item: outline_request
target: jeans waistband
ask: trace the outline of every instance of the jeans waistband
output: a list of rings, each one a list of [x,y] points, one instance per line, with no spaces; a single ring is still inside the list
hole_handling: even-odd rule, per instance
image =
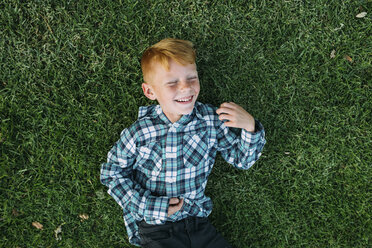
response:
[[[145,222],[144,220],[138,223],[138,226],[146,229],[147,228],[156,228],[165,229],[182,230],[189,230],[196,229],[199,224],[207,223],[209,218],[205,217],[197,217],[191,216],[175,222],[166,221],[164,224],[158,225],[152,225]]]

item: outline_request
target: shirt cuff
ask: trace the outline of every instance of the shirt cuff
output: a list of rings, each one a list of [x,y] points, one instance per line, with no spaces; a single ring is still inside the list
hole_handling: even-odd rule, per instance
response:
[[[248,143],[249,144],[255,144],[264,141],[265,133],[263,126],[258,120],[255,120],[255,132],[249,132],[242,128],[241,137],[242,144],[243,146]]]
[[[146,201],[146,207],[144,213],[144,220],[149,223],[157,224],[161,224],[166,220],[168,216],[169,198],[170,197],[160,196],[162,197],[149,196]]]

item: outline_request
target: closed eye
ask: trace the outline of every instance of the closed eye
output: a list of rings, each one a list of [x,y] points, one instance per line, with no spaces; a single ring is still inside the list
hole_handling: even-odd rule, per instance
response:
[[[197,79],[197,76],[191,76],[193,77],[188,77],[187,80],[192,80]]]
[[[198,79],[197,78],[196,76],[194,77],[187,78],[187,81],[192,82]]]
[[[169,82],[168,82],[165,84],[171,86],[176,84],[178,82],[176,81],[171,81]]]

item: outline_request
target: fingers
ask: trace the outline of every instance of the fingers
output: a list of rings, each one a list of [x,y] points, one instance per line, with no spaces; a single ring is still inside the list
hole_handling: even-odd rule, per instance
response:
[[[178,211],[176,207],[169,206],[168,211],[168,217],[173,215],[174,214]]]
[[[171,204],[169,205],[168,212],[168,216],[171,216],[172,215],[181,209],[183,205],[184,200],[182,199],[174,198],[172,198],[169,200],[176,199],[178,200],[178,203],[176,204],[171,205]],[[174,201],[175,203],[175,200]]]
[[[219,118],[221,121],[225,120],[225,122],[223,122],[224,125],[228,127],[238,127],[236,119],[234,117],[226,115],[220,115]]]
[[[234,108],[236,108],[236,104],[232,102],[227,103],[227,102],[223,103],[222,103],[218,109],[216,111],[217,114],[226,113],[231,113]]]
[[[232,121],[233,118],[235,118],[231,115],[227,114],[220,114],[219,116],[219,120],[224,121],[222,120],[227,120]]]
[[[237,123],[238,119],[237,119],[239,114],[238,107],[240,107],[236,104],[232,102],[226,102],[221,104],[219,109],[216,110],[216,112],[219,116],[219,120],[223,121],[224,120],[225,120],[224,125],[228,127],[237,127]]]
[[[178,204],[180,200],[177,198],[171,198],[169,202],[169,205],[174,205]]]
[[[228,127],[244,128],[248,131],[254,130],[254,119],[245,109],[238,105],[233,102],[225,102],[220,105],[220,106],[221,107],[216,110],[216,112],[219,116],[219,120],[223,121],[224,125]]]
[[[223,107],[232,108],[236,106],[238,106],[233,102],[225,102],[221,104],[220,107]]]
[[[224,107],[220,107],[220,108],[216,110],[216,113],[220,115],[220,114],[224,113],[228,114],[232,114],[234,110],[235,109]]]
[[[228,127],[237,127],[237,125],[230,121],[228,122],[224,122],[224,125]]]
[[[177,199],[178,201],[178,203],[174,204],[171,205],[175,207],[180,207],[181,208],[183,204],[184,200],[182,199],[174,198],[172,199]]]

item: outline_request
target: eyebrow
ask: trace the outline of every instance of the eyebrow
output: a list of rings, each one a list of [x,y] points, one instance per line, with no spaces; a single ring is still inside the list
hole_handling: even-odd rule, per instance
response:
[[[191,75],[193,76],[188,76],[187,79],[190,80],[188,79],[193,79],[197,78],[197,75]]]

